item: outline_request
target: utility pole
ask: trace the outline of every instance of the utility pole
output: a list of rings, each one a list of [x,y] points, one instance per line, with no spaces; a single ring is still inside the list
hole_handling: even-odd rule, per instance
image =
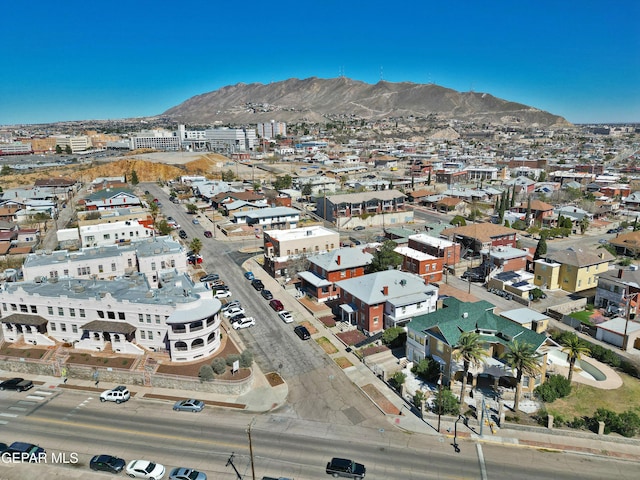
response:
[[[254,418],[249,425],[247,431],[249,442],[250,461],[251,465],[252,476],[252,480],[256,480],[255,474],[254,461],[253,451],[252,446],[251,429],[255,421],[255,416]]]
[[[440,432],[441,424],[441,419],[443,402],[442,395],[442,384],[443,372],[441,371],[439,375],[439,378],[437,383],[438,385],[438,424],[437,429],[438,433]]]

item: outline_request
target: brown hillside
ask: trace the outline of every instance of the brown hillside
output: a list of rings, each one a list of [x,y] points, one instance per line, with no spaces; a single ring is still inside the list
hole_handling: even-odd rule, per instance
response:
[[[201,157],[193,161],[187,163],[183,166],[189,174],[199,174],[204,175],[211,174],[219,176],[220,166],[229,159],[219,154],[206,154]]]

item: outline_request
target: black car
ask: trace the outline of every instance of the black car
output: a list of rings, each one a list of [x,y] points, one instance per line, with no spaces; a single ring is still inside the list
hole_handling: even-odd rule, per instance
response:
[[[22,461],[36,462],[40,462],[46,454],[46,452],[43,448],[38,446],[34,444],[23,442],[13,442],[6,451],[8,453],[13,457],[14,455],[19,457]]]
[[[33,385],[32,381],[21,378],[16,377],[11,379],[6,380],[0,383],[0,390],[12,390],[23,391],[31,389]]]
[[[125,460],[120,458],[109,455],[96,455],[91,459],[90,464],[90,469],[98,471],[105,471],[110,473],[117,474],[121,472],[124,468],[126,464]]]
[[[273,299],[273,295],[269,290],[265,289],[264,288],[261,292],[262,297],[266,299],[267,300],[271,300]]]
[[[180,230],[179,232],[179,236],[181,239],[185,239],[189,236],[187,234],[184,230]]]
[[[303,340],[308,340],[311,336],[309,331],[308,330],[305,326],[299,325],[294,328],[294,331],[299,338]]]
[[[332,458],[330,462],[327,463],[326,469],[326,473],[335,477],[344,477],[356,479],[363,479],[366,473],[366,469],[364,465],[348,459],[340,458]]]
[[[258,279],[253,279],[255,280],[252,280],[251,284],[255,290],[260,291],[264,289],[265,288],[263,283],[262,281]]]
[[[467,271],[463,273],[462,278],[469,281],[476,282],[484,282],[484,276],[477,272],[471,271]]]

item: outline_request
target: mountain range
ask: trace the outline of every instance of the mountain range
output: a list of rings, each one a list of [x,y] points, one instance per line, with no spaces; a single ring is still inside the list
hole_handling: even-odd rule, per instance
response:
[[[252,124],[272,121],[321,123],[339,120],[423,119],[435,115],[440,119],[452,119],[502,125],[518,125],[524,127],[564,127],[572,125],[562,117],[527,105],[501,99],[487,93],[461,92],[433,84],[420,84],[409,82],[392,82],[382,81],[372,84],[343,77],[328,79],[312,77],[305,79],[291,79],[267,84],[255,83],[240,83],[192,97],[162,114],[174,121],[186,124]]]

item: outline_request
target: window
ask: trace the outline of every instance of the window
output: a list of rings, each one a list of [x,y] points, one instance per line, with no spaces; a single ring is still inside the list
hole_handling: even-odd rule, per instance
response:
[[[62,332],[66,332],[67,331],[66,324],[62,323],[60,324],[61,330]]]
[[[103,273],[104,271],[103,265],[98,265],[98,269],[99,273]]]
[[[33,305],[31,305],[30,308],[31,309],[31,313],[37,314],[38,313],[37,310],[37,306]]]
[[[340,272],[340,276],[341,278],[345,278],[346,276],[346,271],[344,270]]]
[[[173,269],[176,266],[175,261],[173,258],[170,262],[170,265]]]
[[[70,307],[69,312],[70,317],[75,317],[76,315],[75,308],[71,308]]]
[[[153,340],[153,333],[152,331],[148,331],[148,338],[149,340]]]
[[[2,307],[3,311],[7,311],[7,305],[6,303],[2,303]]]
[[[379,318],[380,317],[374,317],[373,320],[373,324],[376,325],[378,324]]]
[[[28,310],[27,305],[23,304],[20,304],[20,311],[23,313],[28,313]]]
[[[121,320],[125,320],[125,313],[123,312],[118,312],[118,319]]]
[[[83,309],[79,309],[79,313],[81,318],[85,318],[86,317],[85,312],[85,310]]]
[[[64,269],[63,271],[63,275],[66,277],[70,276],[69,275],[69,271],[68,269]]]
[[[47,309],[49,315],[53,315],[54,313],[53,311],[53,307],[52,306],[48,306]]]
[[[71,325],[72,329],[72,333],[76,333],[77,335],[78,331],[78,328],[76,324],[73,324]]]
[[[110,234],[106,233],[108,234],[104,234],[103,237],[103,239],[108,240],[110,239]]]
[[[144,331],[140,331],[140,338],[142,339],[146,339],[146,332]]]
[[[100,310],[98,310],[97,313],[99,317],[99,318],[103,319],[105,318],[104,311]]]
[[[115,319],[115,312],[111,311],[107,311],[107,318],[113,320]]]
[[[58,307],[58,315],[60,316],[64,316],[64,308],[62,307]]]
[[[151,264],[151,270],[154,271],[156,270],[156,264],[157,263],[153,262]]]
[[[146,321],[147,323],[151,323],[151,316],[150,314],[146,314]]]
[[[111,264],[111,271],[114,272],[116,271],[116,264],[115,262]]]
[[[166,267],[166,263],[165,261],[161,261],[161,269],[165,269]]]
[[[138,314],[139,323],[144,323],[144,315],[141,313]]]
[[[56,271],[50,271],[49,275],[51,279],[52,278],[57,278],[58,276],[58,272]]]
[[[132,260],[133,259],[129,258],[128,257],[127,262],[128,267],[132,267]]]
[[[51,331],[56,331],[57,329],[56,324],[52,322],[50,323],[51,329]]]
[[[155,315],[155,322],[156,324],[160,324],[161,322],[160,315]]]

